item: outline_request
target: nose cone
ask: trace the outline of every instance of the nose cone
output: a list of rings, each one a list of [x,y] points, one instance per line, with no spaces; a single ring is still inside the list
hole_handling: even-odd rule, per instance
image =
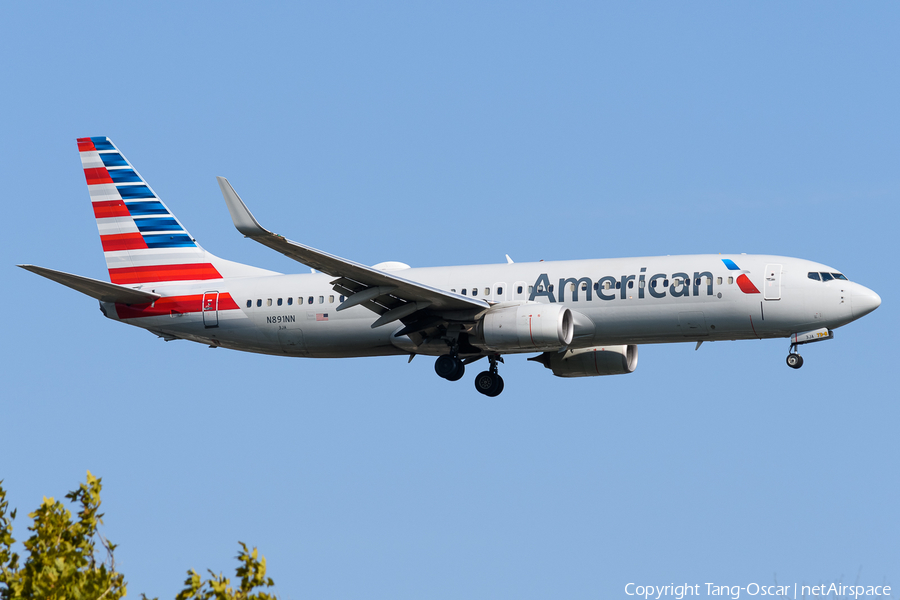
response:
[[[854,318],[859,318],[873,311],[881,305],[881,297],[873,291],[863,286],[856,284],[852,290],[851,299],[851,309]]]

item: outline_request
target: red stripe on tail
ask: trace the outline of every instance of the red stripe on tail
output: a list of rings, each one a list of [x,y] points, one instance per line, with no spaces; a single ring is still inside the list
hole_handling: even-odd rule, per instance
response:
[[[93,205],[94,213],[96,218],[125,217],[129,217],[131,216],[124,202],[120,200],[113,200],[111,201],[102,201],[94,202]]]
[[[111,282],[118,284],[127,284],[151,282],[222,279],[223,278],[211,263],[195,263],[193,264],[167,265],[157,265],[141,267],[133,267],[109,269]]]
[[[147,249],[148,247],[143,237],[140,233],[127,233],[123,234],[105,235],[100,237],[104,252],[138,249]]]
[[[113,182],[106,168],[104,167],[100,167],[96,168],[88,168],[84,169],[86,180],[88,185],[105,184],[111,184]]]
[[[93,142],[90,138],[79,138],[77,140],[79,152],[88,151],[94,151],[95,149]]]

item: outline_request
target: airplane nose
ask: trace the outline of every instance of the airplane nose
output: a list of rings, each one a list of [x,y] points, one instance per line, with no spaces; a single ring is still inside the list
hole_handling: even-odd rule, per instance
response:
[[[873,311],[881,305],[881,299],[879,295],[873,291],[863,286],[856,284],[851,295],[851,309],[854,318],[859,318]]]

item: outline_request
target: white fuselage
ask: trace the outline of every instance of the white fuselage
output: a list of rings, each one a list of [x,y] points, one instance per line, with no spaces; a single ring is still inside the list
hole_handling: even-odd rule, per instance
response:
[[[875,293],[854,282],[838,279],[827,281],[810,279],[809,273],[839,273],[835,269],[803,259],[758,255],[691,255],[402,269],[393,273],[412,281],[496,303],[561,303],[575,314],[575,337],[571,347],[650,343],[776,338],[814,329],[840,327],[874,310],[880,301]],[[372,329],[377,315],[362,306],[336,311],[343,298],[332,289],[333,276],[316,273],[219,279],[215,281],[155,285],[152,290],[164,297],[148,307],[103,303],[106,315],[170,338],[187,339],[216,346],[267,354],[318,357],[348,357],[421,353],[439,355],[446,352],[446,345],[417,345],[406,336],[393,337],[402,326],[399,322]],[[738,278],[744,275],[756,292],[743,290]]]

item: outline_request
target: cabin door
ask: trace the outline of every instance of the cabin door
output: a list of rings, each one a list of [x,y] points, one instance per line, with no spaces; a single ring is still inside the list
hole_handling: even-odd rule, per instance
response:
[[[764,296],[765,300],[779,300],[781,297],[782,264],[768,264],[766,268],[764,286]]]
[[[204,293],[202,301],[202,310],[204,326],[207,328],[211,328],[218,327],[218,303],[219,291],[209,291]]]

